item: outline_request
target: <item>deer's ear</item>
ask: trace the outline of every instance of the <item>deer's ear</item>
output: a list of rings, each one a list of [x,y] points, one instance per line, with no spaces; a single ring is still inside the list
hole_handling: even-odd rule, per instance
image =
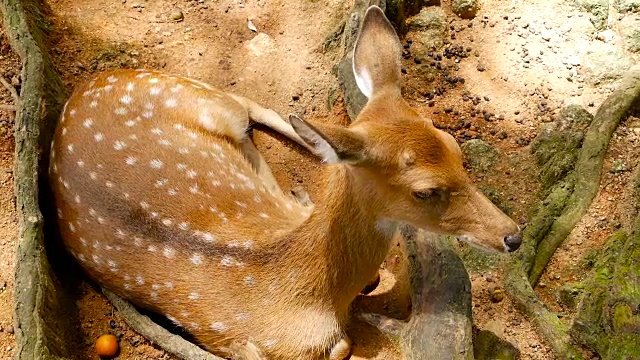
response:
[[[369,7],[366,12],[356,42],[353,57],[353,72],[359,89],[367,98],[371,98],[376,91],[389,86],[399,89],[401,85],[401,59],[402,47],[398,37],[393,27],[381,9],[375,5]]]
[[[338,126],[316,123],[312,123],[302,119],[295,115],[289,115],[289,121],[297,134],[311,147],[315,150],[316,154],[320,155],[325,163],[342,163],[340,162],[355,164],[363,160],[364,156],[365,142],[364,138],[360,135],[348,129]]]

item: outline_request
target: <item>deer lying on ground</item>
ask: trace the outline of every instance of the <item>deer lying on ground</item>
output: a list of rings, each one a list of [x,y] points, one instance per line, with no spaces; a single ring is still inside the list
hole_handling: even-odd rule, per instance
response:
[[[475,188],[463,168],[460,149],[454,138],[414,111],[402,98],[400,67],[401,43],[381,9],[373,5],[367,11],[354,49],[353,68],[358,86],[369,101],[357,119],[347,128],[310,122],[291,115],[288,123],[249,100],[222,92],[198,81],[147,71],[116,71],[102,74],[77,88],[66,104],[52,144],[50,172],[64,244],[93,280],[140,307],[159,313],[188,331],[199,344],[214,353],[227,357],[231,342],[248,340],[272,359],[347,358],[352,344],[345,333],[351,302],[376,274],[388,251],[398,221],[430,231],[455,236],[487,249],[514,252],[521,243],[518,226]],[[321,156],[326,164],[321,180],[324,190],[312,208],[305,208],[278,190],[265,186],[256,163],[246,156],[248,118],[271,126]]]

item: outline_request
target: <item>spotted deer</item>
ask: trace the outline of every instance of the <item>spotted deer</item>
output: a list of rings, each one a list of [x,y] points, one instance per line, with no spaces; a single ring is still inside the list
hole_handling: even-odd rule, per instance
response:
[[[353,71],[359,87],[369,100],[357,119],[347,128],[302,120],[292,115],[287,122],[253,102],[190,79],[149,71],[120,70],[104,73],[77,87],[65,105],[52,145],[50,171],[62,237],[66,247],[92,280],[140,307],[159,313],[188,331],[199,344],[213,353],[228,357],[230,343],[248,340],[272,359],[344,359],[350,355],[351,342],[345,332],[351,302],[376,274],[388,251],[398,221],[433,232],[452,235],[484,248],[505,252],[517,250],[521,240],[518,226],[475,188],[463,168],[460,148],[452,136],[438,129],[409,106],[401,96],[400,41],[381,9],[373,5],[367,10],[354,48]],[[279,130],[323,158],[322,190],[313,207],[304,207],[277,189],[268,186],[256,163],[245,155],[249,117]]]

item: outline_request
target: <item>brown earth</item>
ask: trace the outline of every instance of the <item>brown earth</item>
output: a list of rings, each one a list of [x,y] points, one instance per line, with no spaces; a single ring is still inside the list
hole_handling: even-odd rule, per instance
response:
[[[69,89],[101,70],[123,67],[148,67],[205,81],[227,91],[247,96],[284,115],[295,112],[309,119],[347,125],[348,120],[332,69],[339,54],[316,52],[326,36],[349,13],[354,1],[280,0],[269,1],[218,0],[145,1],[49,0],[53,25],[51,48],[57,68]],[[563,104],[578,103],[593,113],[616,84],[589,85],[582,65],[567,64],[566,58],[604,47],[624,48],[624,42],[618,34],[609,44],[598,40],[587,15],[558,0],[540,0],[533,2],[508,2],[485,0],[476,19],[463,21],[450,13],[447,0],[443,3],[454,39],[449,40],[470,54],[457,64],[447,58],[441,62],[456,76],[466,80],[430,101],[424,94],[444,86],[442,75],[426,75],[423,67],[433,61],[424,48],[406,46],[413,52],[404,62],[407,100],[420,112],[463,142],[471,138],[482,138],[501,152],[502,160],[487,177],[472,173],[477,182],[497,190],[517,221],[525,222],[530,210],[541,200],[528,145],[543,123],[552,119]],[[615,228],[627,223],[624,186],[637,162],[640,121],[634,118],[621,124],[613,138],[606,160],[600,192],[585,216],[551,262],[536,291],[557,312],[568,312],[556,300],[556,290],[564,283],[582,278],[576,264],[587,251],[600,245]],[[13,191],[13,112],[0,110],[0,358],[12,357],[15,340],[11,331],[13,312],[13,276],[17,227]],[[481,329],[491,329],[521,350],[523,359],[553,359],[547,346],[542,342],[531,322],[514,308],[509,298],[493,304],[488,290],[502,283],[500,265],[472,271],[474,323]],[[96,338],[105,332],[121,335],[121,359],[172,359],[129,329],[110,304],[88,284],[83,284],[78,301],[84,343],[77,345],[79,358],[97,359],[92,347]],[[271,135],[256,130],[254,138],[284,190],[302,184],[314,198],[317,192],[318,162],[303,151]],[[357,300],[360,308],[404,319],[408,314],[405,258],[397,246],[384,264],[382,285],[373,293]],[[393,344],[374,328],[357,322],[349,330],[355,342],[354,359],[397,359]],[[0,75],[19,87],[19,62],[2,32],[0,36]],[[609,18],[614,31],[628,19],[614,14]],[[13,104],[8,91],[0,87],[0,104]],[[170,13],[179,7],[185,18],[179,22],[170,20]],[[417,44],[421,34],[409,31],[405,39]],[[464,95],[479,96],[479,104],[463,100]],[[246,20],[251,19],[258,32],[250,31]],[[623,171],[609,172],[624,163]],[[483,117],[482,110],[494,116]]]

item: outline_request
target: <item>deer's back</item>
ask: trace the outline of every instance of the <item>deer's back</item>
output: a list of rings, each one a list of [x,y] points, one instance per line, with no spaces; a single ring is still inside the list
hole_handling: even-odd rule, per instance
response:
[[[263,291],[256,280],[279,257],[277,240],[304,221],[300,205],[281,195],[269,193],[238,148],[233,124],[223,122],[245,121],[246,113],[242,107],[236,107],[218,91],[199,88],[187,89],[188,84],[170,79],[153,80],[153,75],[136,78],[125,72],[104,75],[78,88],[65,108],[52,145],[51,178],[57,205],[61,234],[67,247],[88,274],[101,284],[140,305],[160,312],[191,330],[219,333],[222,340],[232,334],[223,334],[231,324],[248,320],[250,314],[259,313],[261,304],[244,308],[229,304],[244,302]],[[222,126],[221,136],[201,125],[203,111]]]

